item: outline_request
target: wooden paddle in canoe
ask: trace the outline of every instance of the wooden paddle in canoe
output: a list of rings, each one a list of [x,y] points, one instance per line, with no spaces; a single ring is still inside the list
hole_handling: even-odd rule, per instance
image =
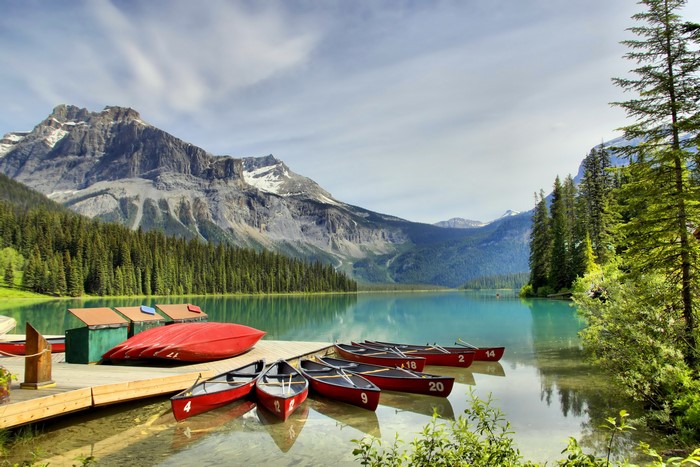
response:
[[[309,384],[305,377],[294,367],[284,360],[278,360],[266,369],[256,383],[256,395],[260,403],[268,410],[273,413],[282,420],[286,420],[295,409],[304,402],[308,394]]]
[[[426,363],[426,359],[422,357],[408,356],[401,356],[395,352],[374,350],[354,345],[336,343],[334,345],[336,351],[342,358],[359,362],[392,367],[399,367],[406,368],[417,371],[422,371]]]
[[[448,351],[441,347],[432,346],[425,349],[402,349],[385,344],[369,341],[362,343],[357,343],[353,342],[354,345],[380,351],[386,351],[395,352],[402,356],[412,356],[426,358],[426,365],[449,366],[467,368],[473,363],[475,356],[474,350],[462,349],[458,351]]]
[[[505,351],[505,347],[479,347],[468,344],[460,339],[461,343],[458,342],[459,347],[447,347],[434,344],[419,345],[411,344],[405,344],[380,341],[370,341],[366,340],[365,342],[371,344],[379,344],[393,347],[403,352],[410,350],[423,350],[433,348],[441,349],[450,352],[457,352],[465,350],[470,350],[475,352],[474,361],[497,361],[501,359]]]
[[[360,375],[367,379],[383,390],[407,392],[442,397],[448,397],[454,385],[454,377],[449,377],[424,373],[403,368],[383,366],[328,357],[318,357],[319,361],[335,367],[341,368],[347,372]]]
[[[380,389],[374,384],[360,375],[346,372],[341,368],[334,367],[325,363],[315,362],[304,358],[300,363],[300,371],[309,381],[311,390],[328,398],[348,403],[363,408],[374,411],[379,403]]]
[[[226,372],[205,380],[197,381],[189,388],[170,398],[173,415],[177,421],[226,405],[249,394],[253,389],[257,380],[265,369],[265,360],[259,360],[249,364]]]

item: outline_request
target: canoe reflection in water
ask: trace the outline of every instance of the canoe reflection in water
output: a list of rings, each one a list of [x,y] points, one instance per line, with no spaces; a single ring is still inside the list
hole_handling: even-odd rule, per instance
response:
[[[504,377],[506,376],[505,371],[503,367],[500,362],[475,361],[469,369],[474,373],[475,373],[493,376]]]
[[[223,429],[229,422],[240,417],[253,410],[257,406],[253,401],[246,399],[242,399],[229,405],[206,412],[185,420],[176,424],[173,436],[173,448],[178,450],[203,437],[210,433]],[[171,418],[173,414],[168,414]]]
[[[348,427],[356,430],[364,434],[380,438],[381,434],[379,423],[376,413],[362,408],[338,402],[319,395],[314,395],[305,403],[310,404],[311,409],[326,417],[333,419],[338,427],[342,430]]]
[[[448,398],[439,398],[427,397],[423,395],[390,391],[383,391],[380,400],[380,407],[385,406],[390,407],[395,410],[395,413],[406,412],[410,412],[432,417],[435,408],[439,418],[447,420],[455,420],[455,415],[453,407]]]
[[[300,434],[308,418],[309,412],[309,407],[307,403],[298,406],[285,422],[271,412],[262,407],[258,407],[256,410],[257,417],[262,425],[266,430],[280,450],[285,453],[289,451]]]

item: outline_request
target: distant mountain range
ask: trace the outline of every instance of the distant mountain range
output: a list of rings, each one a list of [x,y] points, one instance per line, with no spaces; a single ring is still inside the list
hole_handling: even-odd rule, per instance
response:
[[[38,191],[81,214],[146,230],[157,229],[172,235],[276,251],[295,257],[332,263],[361,282],[432,284],[456,288],[471,279],[528,271],[530,213],[510,213],[490,223],[453,219],[433,225],[413,222],[348,204],[336,199],[313,180],[295,173],[274,156],[238,158],[214,155],[146,123],[134,109],[107,106],[102,112],[93,112],[70,105],[60,105],[31,131],[7,133],[0,142],[0,172]]]

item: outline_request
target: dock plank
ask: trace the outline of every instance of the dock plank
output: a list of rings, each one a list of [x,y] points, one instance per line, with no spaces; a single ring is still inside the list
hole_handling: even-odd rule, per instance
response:
[[[198,377],[207,378],[262,358],[271,363],[279,359],[285,359],[295,363],[298,359],[312,355],[326,353],[332,348],[331,344],[320,342],[300,342],[261,340],[250,351],[232,358],[210,362],[172,366],[92,364],[67,364],[63,353],[52,354],[52,379],[56,386],[38,389],[22,389],[19,384],[24,380],[25,362],[23,357],[0,357],[0,364],[19,377],[12,384],[9,403],[0,405],[0,428],[10,428],[81,410],[138,399],[176,393],[192,385]]]

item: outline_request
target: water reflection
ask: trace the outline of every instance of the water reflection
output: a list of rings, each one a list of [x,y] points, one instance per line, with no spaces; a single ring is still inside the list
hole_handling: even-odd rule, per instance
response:
[[[17,320],[22,330],[28,320],[43,334],[59,334],[81,323],[71,323],[67,308],[129,306],[192,302],[208,313],[211,321],[237,322],[267,331],[266,339],[334,342],[370,339],[396,342],[452,344],[460,337],[477,345],[505,345],[507,353],[499,363],[476,362],[466,369],[431,366],[425,371],[454,377],[456,385],[448,399],[384,392],[376,413],[314,398],[305,401],[306,411],[295,414],[297,424],[290,433],[287,425],[263,421],[255,408],[212,427],[203,426],[211,422],[216,425],[219,411],[200,423],[195,417],[188,438],[184,427],[166,420],[146,426],[139,422],[140,431],[134,433],[128,445],[117,449],[116,442],[108,441],[110,448],[101,454],[102,465],[121,465],[138,460],[138,465],[172,465],[244,463],[286,465],[353,461],[351,440],[370,434],[392,443],[395,433],[409,441],[429,420],[436,405],[443,420],[452,420],[467,408],[469,388],[484,400],[492,395],[496,406],[502,410],[515,432],[516,441],[524,456],[541,462],[560,458],[569,436],[580,438],[584,446],[595,450],[603,446],[600,424],[623,408],[638,414],[637,408],[611,390],[608,381],[584,360],[577,333],[583,325],[569,303],[540,300],[522,301],[514,296],[456,292],[265,297],[174,297],[170,299],[56,300],[35,303],[15,301],[0,312]],[[54,444],[67,452],[90,451],[86,446],[98,446],[95,424],[73,417],[66,435],[56,434],[45,451],[54,452]],[[111,430],[105,439],[132,429],[135,418],[146,419],[142,413],[128,413],[128,420],[109,421],[103,417],[100,422]],[[629,444],[631,438],[621,437],[621,442]],[[166,413],[170,408],[163,405],[159,410]]]
[[[290,450],[301,433],[302,430],[307,421],[309,413],[309,406],[305,401],[292,413],[285,422],[275,415],[261,406],[257,407],[256,414],[262,425],[268,432],[276,445],[284,454]]]
[[[257,407],[254,401],[243,399],[223,407],[188,418],[181,422],[176,422],[174,416],[169,412],[166,416],[164,414],[162,423],[175,423],[172,446],[174,450],[180,450],[192,443],[216,430],[220,430],[233,420],[244,415]]]
[[[305,401],[310,405],[311,409],[329,418],[334,420],[339,430],[350,428],[370,436],[381,438],[381,432],[378,418],[375,412],[351,405],[337,402],[315,394]]]
[[[447,420],[455,420],[455,412],[449,398],[435,397],[406,393],[390,391],[382,391],[379,405],[393,408],[395,414],[406,412],[423,415],[431,418],[435,410],[439,418]]]

